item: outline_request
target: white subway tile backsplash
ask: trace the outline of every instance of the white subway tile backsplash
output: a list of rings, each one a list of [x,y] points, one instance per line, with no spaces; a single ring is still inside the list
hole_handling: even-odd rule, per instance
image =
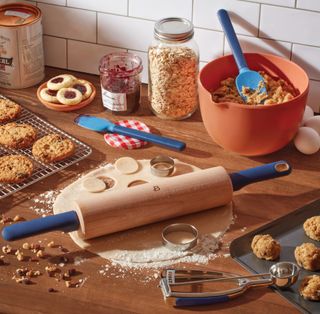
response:
[[[43,4],[38,3],[38,6],[41,10],[43,14],[43,24],[44,34],[49,35],[60,37],[80,40],[88,42],[96,42],[96,13],[94,12],[58,6]]]
[[[67,66],[67,43],[66,45],[67,40],[65,39],[48,36],[44,36],[43,39],[44,48],[45,56],[45,64],[49,66],[61,68],[66,68]]]
[[[137,50],[147,51],[148,47],[152,40],[153,34],[154,22],[132,18],[107,14],[99,13],[98,16],[98,43],[119,47],[122,47],[130,49]]]
[[[58,5],[65,6],[66,4],[66,0],[37,0],[37,2],[40,2],[49,4]]]
[[[127,13],[127,0],[102,0],[104,1],[98,0],[67,0],[67,6],[72,7],[80,8],[84,9],[97,11],[102,12],[113,13],[122,15],[126,15]]]
[[[192,16],[192,0],[163,0],[159,1],[141,0],[129,0],[129,16],[138,17],[148,19],[157,20],[166,17],[170,17],[174,16],[186,18],[191,20]]]
[[[290,58],[291,45],[290,43],[271,40],[262,39],[253,37],[243,36],[239,35],[238,38],[243,52],[253,52],[268,53]],[[229,44],[226,39],[225,44],[225,54],[230,54],[231,52]]]
[[[129,52],[131,52],[139,56],[142,60],[143,67],[143,71],[141,77],[142,84],[143,83],[148,83],[148,54],[146,52],[142,52],[133,50],[129,50]]]
[[[284,6],[293,7],[295,6],[295,0],[245,0],[248,1],[257,3],[268,4],[280,6]],[[313,1],[315,0],[311,0],[309,1]],[[306,0],[301,0],[304,1]]]
[[[259,4],[255,3],[241,1],[231,0],[194,0],[193,21],[195,26],[205,28],[216,30],[222,30],[222,29],[216,14],[218,10],[223,8],[228,10],[236,32],[240,34],[251,35],[258,35],[259,11]]]
[[[303,46],[303,45],[294,44],[293,47],[292,56],[292,60],[304,68],[310,78],[313,79],[320,80],[320,48],[318,47]]]
[[[195,28],[195,35],[194,37],[199,47],[200,53],[200,60],[203,61],[210,61],[214,59],[223,55],[223,40],[224,36],[223,33],[215,31],[201,29]]]
[[[95,74],[99,74],[98,68],[100,59],[105,55],[112,52],[119,51],[126,51],[123,49],[116,48],[94,44],[81,42],[72,40],[68,40],[68,69],[89,73]]]
[[[307,104],[311,107],[313,108],[314,112],[320,113],[320,81],[312,81],[311,79],[310,84],[310,89],[309,93],[308,100]]]
[[[315,30],[320,29],[320,13],[294,9],[264,5],[262,5],[261,10],[260,36],[269,38],[310,45],[320,45],[320,36],[315,36]]]
[[[318,0],[297,0],[297,8],[299,8],[311,10],[316,11],[320,11],[320,1]]]

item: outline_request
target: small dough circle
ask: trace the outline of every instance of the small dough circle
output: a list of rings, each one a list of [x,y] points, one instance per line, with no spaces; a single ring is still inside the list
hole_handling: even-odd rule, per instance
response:
[[[320,216],[313,216],[305,221],[303,225],[304,230],[307,236],[314,240],[319,241],[320,241]]]
[[[74,88],[62,88],[58,91],[57,96],[57,98],[59,102],[65,105],[74,105],[80,103],[82,100],[82,95],[80,91]]]
[[[107,188],[106,183],[102,180],[98,178],[93,177],[89,177],[84,180],[82,184],[85,189],[89,192],[94,193],[98,193],[103,191]]]
[[[114,165],[117,170],[118,171],[123,174],[130,174],[134,173],[139,169],[139,165],[137,161],[134,159],[130,157],[122,157],[118,159],[117,159]]]
[[[44,100],[50,102],[57,103],[59,102],[56,96],[57,95],[57,91],[53,90],[51,90],[48,88],[43,88],[40,92],[40,97]]]
[[[305,299],[315,301],[320,301],[320,292],[319,294],[320,286],[320,276],[318,275],[312,275],[304,278],[303,279],[300,286],[299,291],[301,296]]]
[[[280,252],[281,248],[279,242],[272,238],[272,236],[268,234],[263,235],[259,234],[254,237],[251,244],[251,249],[252,247],[253,252],[258,258],[268,260],[273,260],[277,259],[280,255]]]
[[[50,79],[47,83],[47,87],[51,90],[60,90],[61,88],[65,88],[71,86],[74,81],[75,77],[71,75],[65,74],[61,74]]]
[[[320,249],[317,247],[312,243],[304,243],[299,246],[297,246],[294,252],[294,255],[298,265],[303,268],[307,270],[313,271],[320,270]]]

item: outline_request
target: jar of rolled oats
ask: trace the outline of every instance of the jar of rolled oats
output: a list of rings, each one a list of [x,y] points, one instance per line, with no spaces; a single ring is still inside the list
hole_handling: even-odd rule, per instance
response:
[[[194,32],[192,23],[186,19],[173,17],[162,19],[156,22],[154,29],[154,40],[148,50],[148,66],[149,82],[148,95],[152,110],[154,114],[163,119],[180,120],[190,117],[198,107],[197,79],[199,64],[199,56],[198,47],[193,38]]]

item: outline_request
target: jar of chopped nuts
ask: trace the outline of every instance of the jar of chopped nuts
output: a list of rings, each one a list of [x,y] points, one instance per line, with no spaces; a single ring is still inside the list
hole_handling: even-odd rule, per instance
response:
[[[192,23],[186,19],[180,18],[165,18],[156,22],[154,29],[154,41],[150,46],[148,50],[149,76],[149,86],[148,93],[149,99],[153,113],[162,119],[181,120],[189,117],[194,113],[198,106],[197,79],[199,64],[199,56],[198,47],[196,43],[193,39],[194,32]]]

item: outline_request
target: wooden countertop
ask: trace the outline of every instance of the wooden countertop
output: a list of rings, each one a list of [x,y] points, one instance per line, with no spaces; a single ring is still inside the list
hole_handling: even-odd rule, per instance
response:
[[[74,180],[78,175],[95,167],[104,162],[111,162],[120,157],[126,155],[138,159],[151,158],[159,154],[167,154],[202,168],[223,165],[229,172],[255,166],[268,162],[284,159],[291,163],[293,171],[290,176],[249,186],[234,194],[234,213],[236,217],[235,223],[224,237],[225,243],[245,233],[241,229],[245,227],[247,232],[310,202],[320,197],[320,170],[319,153],[311,156],[305,156],[299,153],[290,145],[276,153],[262,157],[250,158],[227,152],[213,143],[202,125],[200,111],[196,112],[190,119],[178,122],[160,120],[152,114],[148,107],[145,86],[144,88],[141,108],[133,116],[152,127],[155,132],[180,139],[187,143],[187,149],[183,152],[172,152],[154,145],[150,145],[143,149],[128,151],[108,147],[100,135],[75,126],[72,121],[74,117],[80,113],[93,114],[109,118],[114,121],[122,118],[105,112],[102,103],[98,76],[69,72],[94,83],[97,89],[97,96],[91,105],[75,112],[61,113],[47,109],[36,98],[36,87],[20,90],[8,90],[0,89],[0,93],[10,97],[28,108],[43,118],[92,146],[93,154],[85,160],[45,179],[12,196],[0,201],[0,213],[13,217],[18,214],[29,220],[38,217],[30,207],[35,205],[32,199],[45,191],[58,189]],[[48,263],[47,259],[36,262],[18,262],[14,255],[4,255],[8,265],[0,266],[0,313],[146,313],[183,312],[165,304],[156,279],[143,283],[137,279],[136,274],[127,274],[123,276],[102,276],[99,271],[106,261],[99,257],[85,252],[86,261],[75,267],[80,273],[79,278],[88,278],[81,288],[66,288],[64,284],[44,275],[34,280],[36,284],[28,285],[19,284],[10,278],[18,267],[26,266],[30,268],[43,270]],[[289,302],[269,289],[263,288],[250,290],[244,295],[228,303],[198,308],[188,309],[184,312],[217,311],[223,313],[294,313],[298,312]],[[79,249],[68,236],[59,232],[55,232],[27,240],[31,243],[40,239],[45,243],[54,241],[70,251],[66,256],[73,257],[79,255]],[[243,274],[248,273],[230,257],[213,259],[205,268],[228,271]],[[47,79],[66,71],[47,67]],[[13,248],[19,248],[25,241],[17,241],[12,244]],[[50,287],[56,288],[59,292],[51,293],[47,292]],[[0,239],[1,247],[7,243]]]

